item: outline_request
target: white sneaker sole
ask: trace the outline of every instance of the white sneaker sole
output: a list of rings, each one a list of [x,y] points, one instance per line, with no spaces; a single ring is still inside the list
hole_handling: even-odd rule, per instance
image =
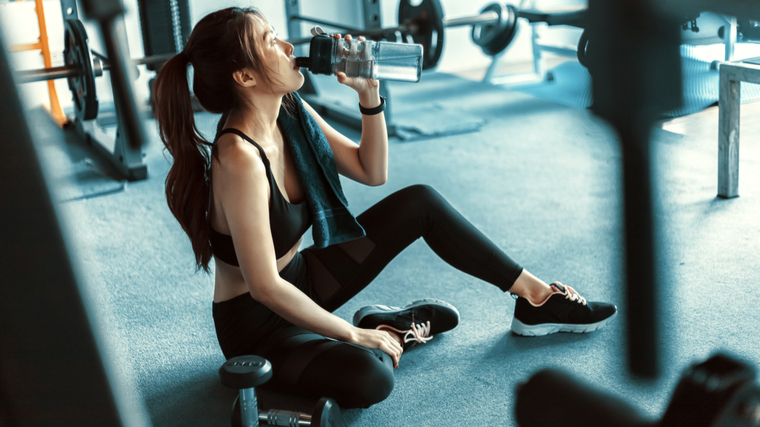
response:
[[[561,332],[578,333],[587,333],[595,331],[602,328],[612,321],[617,315],[617,310],[613,315],[599,322],[591,324],[573,324],[551,323],[545,323],[537,325],[527,325],[513,318],[511,326],[511,330],[519,335],[526,336],[544,336],[550,334]]]
[[[393,312],[399,312],[424,305],[437,305],[445,307],[455,312],[457,317],[457,323],[459,323],[460,317],[459,311],[452,305],[444,301],[435,299],[423,299],[421,300],[415,301],[401,308],[395,308],[383,305],[376,305],[364,307],[357,311],[353,317],[353,325],[357,326],[361,320],[368,315]]]

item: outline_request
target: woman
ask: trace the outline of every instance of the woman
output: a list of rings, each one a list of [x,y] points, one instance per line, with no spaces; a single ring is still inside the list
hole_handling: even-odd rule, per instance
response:
[[[517,296],[512,330],[522,335],[542,335],[559,331],[588,332],[603,326],[617,313],[612,304],[588,303],[572,289],[557,282],[549,285],[522,269],[428,186],[412,186],[392,194],[354,219],[362,237],[298,251],[302,236],[311,224],[330,222],[315,211],[314,194],[305,191],[304,176],[317,172],[301,168],[294,153],[309,144],[286,131],[286,122],[296,119],[319,128],[313,138],[326,138],[331,153],[325,169],[329,181],[331,166],[344,176],[372,187],[386,182],[388,141],[377,81],[337,76],[339,82],[356,90],[363,115],[362,137],[359,146],[329,126],[312,108],[294,93],[305,81],[294,61],[293,46],[279,39],[262,15],[254,9],[229,8],[207,15],[195,27],[183,52],[166,63],[157,77],[156,117],[161,138],[175,160],[165,182],[168,206],[190,238],[198,267],[207,270],[212,254],[216,260],[213,314],[220,347],[227,358],[250,353],[265,357],[273,364],[274,376],[267,386],[281,391],[334,398],[342,408],[367,407],[388,397],[393,387],[393,367],[398,367],[404,347],[425,341],[456,326],[460,316],[454,307],[441,301],[422,300],[401,308],[378,306],[366,307],[355,313],[354,326],[331,313],[367,286],[398,253],[422,236],[434,252],[451,265]],[[209,112],[224,114],[214,143],[206,142],[195,127],[187,79],[188,64],[194,67],[193,93]],[[326,192],[342,198],[342,192],[328,187]]]

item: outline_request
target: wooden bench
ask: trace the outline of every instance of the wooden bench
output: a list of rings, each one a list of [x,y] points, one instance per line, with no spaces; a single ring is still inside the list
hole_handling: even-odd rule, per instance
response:
[[[760,84],[760,57],[738,61],[721,63],[719,74],[719,142],[718,165],[718,196],[722,198],[738,197],[739,150],[740,126],[741,82]]]

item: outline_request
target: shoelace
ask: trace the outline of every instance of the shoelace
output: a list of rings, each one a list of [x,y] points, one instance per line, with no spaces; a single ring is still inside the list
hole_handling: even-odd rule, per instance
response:
[[[405,331],[399,330],[388,325],[380,325],[375,329],[384,330],[386,329],[391,330],[400,334],[404,334],[404,343],[415,341],[418,343],[425,343],[433,338],[430,334],[431,331],[430,320],[425,323],[415,324],[414,321],[414,316],[412,316],[412,320],[411,329]]]
[[[574,301],[578,302],[584,305],[586,305],[586,299],[578,294],[572,287],[565,285],[564,285],[559,282],[555,282],[557,283],[565,289],[565,298]]]
[[[584,305],[587,303],[585,298],[581,296],[570,286],[564,285],[560,282],[554,282],[551,284],[557,283],[565,289],[565,292],[558,292],[564,295],[566,299],[570,299],[572,301],[576,301]],[[516,300],[520,297],[516,294],[510,293],[510,296]]]

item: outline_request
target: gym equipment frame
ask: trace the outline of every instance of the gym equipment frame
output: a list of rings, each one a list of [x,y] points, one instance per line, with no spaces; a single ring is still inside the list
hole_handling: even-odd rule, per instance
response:
[[[740,120],[741,98],[741,82],[760,84],[760,58],[755,58],[742,61],[728,62],[719,64],[719,132],[718,155],[718,196],[722,198],[729,198],[738,197]]]

